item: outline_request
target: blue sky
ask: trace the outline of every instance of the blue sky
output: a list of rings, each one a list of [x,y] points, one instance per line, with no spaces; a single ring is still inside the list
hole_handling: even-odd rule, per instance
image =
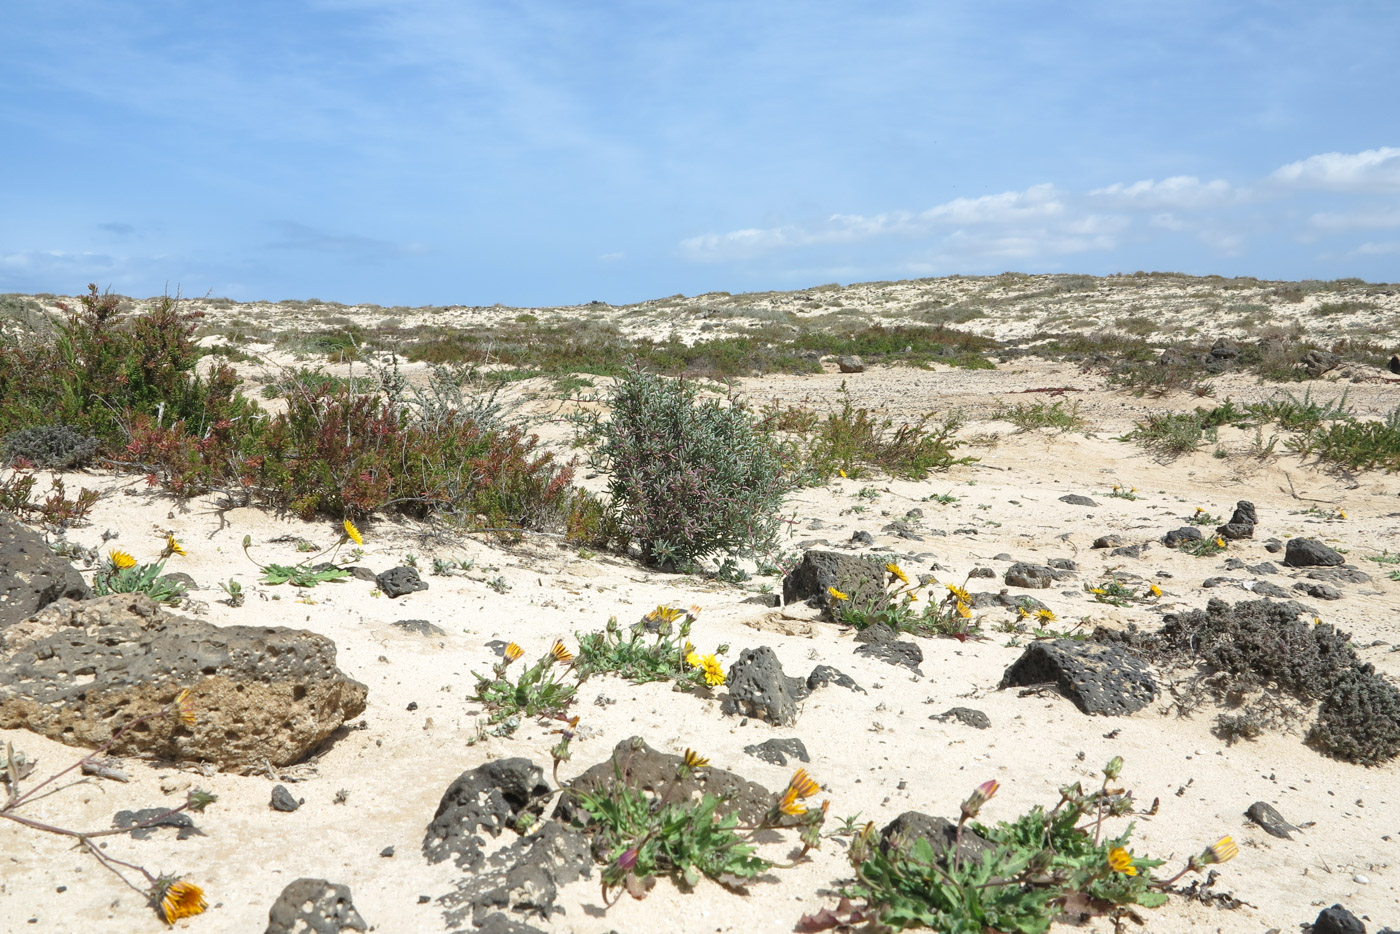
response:
[[[118,292],[409,304],[562,304],[954,274],[1160,270],[1283,278],[1400,278],[1400,2],[991,1],[853,2],[306,0],[17,0],[4,4],[0,76],[0,291],[77,293],[90,281]]]

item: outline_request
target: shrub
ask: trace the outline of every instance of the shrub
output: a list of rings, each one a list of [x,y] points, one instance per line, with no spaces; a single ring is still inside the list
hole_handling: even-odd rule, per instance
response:
[[[778,513],[788,486],[778,457],[771,444],[755,430],[747,411],[738,403],[698,402],[695,386],[683,380],[666,379],[634,366],[618,379],[611,396],[611,418],[600,427],[604,439],[597,454],[610,473],[609,494],[619,526],[640,548],[645,563],[675,567],[721,552],[765,551],[775,541],[779,527]]]
[[[905,423],[895,427],[891,419],[881,419],[866,408],[853,406],[843,383],[841,410],[831,413],[817,425],[810,442],[809,469],[822,481],[843,471],[847,477],[860,477],[866,467],[876,467],[895,477],[921,481],[934,471],[974,462],[975,457],[954,458],[952,452],[961,444],[954,436],[961,426],[961,420],[955,415],[947,416],[942,423],[930,428],[932,416],[927,414],[914,423]]]
[[[1316,748],[1336,758],[1369,766],[1380,764],[1400,754],[1400,692],[1370,665],[1358,665],[1343,672],[1323,699],[1316,722],[1308,733],[1307,741]]]
[[[18,430],[6,436],[0,446],[8,460],[23,458],[38,467],[67,470],[83,466],[92,459],[97,450],[99,442],[97,438],[83,433],[70,426],[61,424],[36,426]]]

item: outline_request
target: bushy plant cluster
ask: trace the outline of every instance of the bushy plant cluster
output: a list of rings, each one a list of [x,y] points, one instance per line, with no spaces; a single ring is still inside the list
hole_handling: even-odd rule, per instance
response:
[[[973,617],[971,596],[963,586],[948,584],[940,589],[947,592],[939,594],[937,581],[929,581],[930,588],[922,601],[919,591],[925,582],[911,580],[903,569],[894,561],[883,565],[887,575],[886,592],[865,600],[856,600],[834,587],[829,587],[826,597],[828,610],[835,621],[862,630],[881,623],[894,630],[920,635],[941,635],[956,638],[960,641],[981,636],[981,629]]]
[[[611,396],[611,418],[600,427],[603,440],[596,453],[610,474],[611,508],[624,535],[639,546],[645,563],[672,568],[686,567],[703,558],[720,553],[752,553],[770,550],[780,528],[778,513],[789,484],[774,446],[755,430],[747,410],[732,399],[700,401],[693,382],[664,378],[635,366],[618,379]]]
[[[713,654],[701,655],[688,640],[699,612],[696,607],[687,611],[662,605],[657,607],[624,633],[615,617],[611,618],[603,631],[579,634],[579,650],[573,666],[581,681],[595,674],[612,674],[632,682],[672,681],[680,688],[715,687],[725,683],[725,672],[715,656],[727,653],[728,645],[720,645]]]
[[[1204,663],[1209,675],[1195,684],[1193,692],[1207,692],[1220,701],[1240,705],[1248,695],[1275,687],[1305,705],[1319,703],[1318,715],[1306,738],[1315,748],[1346,761],[1375,765],[1400,755],[1400,691],[1372,666],[1361,661],[1350,643],[1350,636],[1327,623],[1301,619],[1297,605],[1266,600],[1229,604],[1213,597],[1205,609],[1166,615],[1162,629],[1153,636],[1137,639],[1136,649],[1174,667],[1188,661]],[[1247,737],[1250,731],[1241,716],[1263,724],[1277,719],[1275,710],[1260,710],[1257,718],[1247,705],[1243,713],[1225,714],[1217,729]]]
[[[35,463],[60,458],[69,467],[98,454],[183,497],[218,489],[254,503],[292,511],[302,516],[355,517],[394,508],[419,515],[450,514],[477,525],[507,528],[561,526],[591,542],[612,532],[597,501],[572,485],[573,465],[556,463],[521,426],[503,423],[493,396],[467,398],[453,391],[454,374],[435,373],[428,390],[415,390],[389,372],[353,380],[323,379],[314,371],[300,373],[277,385],[287,402],[286,411],[271,417],[241,391],[235,372],[224,364],[198,369],[201,353],[193,337],[198,316],[166,297],[141,314],[124,314],[118,298],[93,287],[52,335],[26,334],[0,341],[0,434],[7,434],[6,449]]]
[[[40,468],[69,470],[85,466],[97,452],[99,441],[96,437],[85,434],[68,425],[37,425],[7,434],[0,443],[0,451],[8,462],[23,461]]]
[[[1128,848],[1133,824],[1113,835],[1106,833],[1108,823],[1133,812],[1132,794],[1110,786],[1122,769],[1121,757],[1105,765],[1103,786],[1086,792],[1078,782],[1060,789],[1060,801],[1048,811],[1038,806],[1013,821],[987,825],[974,819],[999,788],[998,781],[984,782],[964,801],[951,839],[921,834],[914,839],[877,839],[873,822],[853,838],[848,855],[857,877],[844,895],[865,900],[867,917],[894,929],[925,927],[952,934],[978,934],[990,930],[1040,934],[1061,914],[1083,915],[1104,914],[1117,918],[1135,906],[1156,907],[1167,901],[1166,891],[1184,874],[1233,858],[1239,850],[1228,836],[1190,858],[1184,868],[1172,878],[1158,881],[1150,873],[1164,861],[1134,855]],[[826,929],[809,918],[801,930]]]
[[[70,521],[85,519],[99,499],[97,491],[83,487],[75,498],[68,497],[63,479],[56,475],[51,477],[48,495],[39,503],[32,498],[38,483],[34,471],[21,467],[16,467],[6,476],[0,477],[0,511],[25,516],[34,516],[46,523],[61,525]]]

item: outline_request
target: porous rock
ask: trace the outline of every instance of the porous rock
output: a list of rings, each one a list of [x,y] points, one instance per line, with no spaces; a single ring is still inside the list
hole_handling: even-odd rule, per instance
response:
[[[620,770],[627,788],[654,793],[674,787],[675,800],[697,800],[707,792],[720,799],[715,813],[722,817],[735,812],[743,823],[756,823],[769,813],[776,799],[768,789],[735,773],[714,766],[689,772],[685,778],[678,779],[678,768],[684,761],[682,756],[660,752],[652,748],[640,737],[632,737],[617,744],[610,758],[591,767],[569,782],[552,816],[568,823],[583,823],[587,817],[578,803],[577,792],[604,793],[616,784]]]
[[[443,795],[433,819],[428,825],[422,846],[423,854],[430,863],[439,863],[451,857],[461,869],[476,867],[484,857],[485,840],[480,835],[481,830],[496,838],[508,826],[512,826],[524,812],[539,813],[550,790],[543,777],[543,770],[522,756],[491,761],[464,772],[455,779]]]
[[[850,676],[831,666],[825,665],[816,665],[806,680],[806,685],[809,691],[815,691],[817,688],[832,684],[860,693],[867,693]]]
[[[1189,542],[1201,541],[1204,537],[1200,529],[1193,526],[1184,526],[1168,532],[1162,538],[1162,543],[1169,547],[1176,547]]]
[[[1286,544],[1284,564],[1291,567],[1334,567],[1342,565],[1345,559],[1342,555],[1330,547],[1313,539],[1298,537],[1289,540]]]
[[[437,636],[446,635],[446,631],[430,621],[421,619],[396,620],[391,625],[406,632],[416,633],[425,636]]]
[[[1058,577],[1055,570],[1049,567],[1022,562],[1015,562],[1004,572],[1003,580],[1006,585],[1035,589],[1048,589]]]
[[[399,566],[380,573],[376,577],[377,587],[388,597],[395,598],[419,591],[428,590],[428,582],[422,581],[417,571],[411,567]]]
[[[1087,496],[1079,494],[1068,494],[1059,497],[1059,501],[1072,505],[1091,507],[1095,507],[1099,505],[1096,501]]]
[[[725,684],[729,692],[722,703],[722,709],[726,714],[756,717],[774,725],[789,726],[797,719],[796,703],[810,693],[805,681],[785,674],[776,655],[769,646],[742,651],[727,673]]]
[[[317,878],[300,878],[288,884],[269,911],[269,923],[264,934],[344,934],[349,931],[365,932],[369,928],[354,907],[349,887]]]
[[[931,715],[929,719],[943,722],[947,722],[955,720],[967,726],[979,729],[988,729],[991,725],[990,719],[985,712],[967,707],[954,707],[940,714]]]
[[[995,849],[994,845],[965,826],[959,843],[957,825],[947,819],[916,811],[909,811],[901,814],[883,828],[880,834],[880,848],[886,852],[895,849],[907,852],[921,839],[928,842],[937,860],[942,864],[957,845],[958,860],[963,863],[980,863],[984,853]]]
[[[367,687],[336,668],[336,644],[320,634],[281,627],[218,626],[172,614],[141,594],[119,594],[82,601],[61,600],[0,632],[0,729],[27,729],[69,744],[97,747],[111,740],[114,731],[134,717],[152,714],[188,688],[196,718],[190,726],[171,716],[148,721],[145,729],[126,732],[111,749],[114,755],[148,755],[175,761],[206,761],[225,771],[252,772],[299,761],[330,737],[344,721],[364,711]]]
[[[0,514],[0,630],[27,618],[60,598],[85,599],[91,592],[79,572],[66,560],[53,553],[43,538],[10,516]]]
[[[815,597],[822,601],[828,599],[828,588],[833,587],[845,594],[856,604],[881,609],[887,604],[884,569],[882,564],[862,557],[827,551],[810,550],[805,553],[801,562],[784,578],[783,593],[785,603],[793,603]]]
[[[1020,658],[1007,669],[1001,682],[1001,688],[1054,682],[1085,714],[1124,715],[1136,712],[1156,698],[1158,690],[1154,679],[1144,663],[1119,646],[1104,646],[1061,639],[1048,642],[1037,642],[1027,647]]]
[[[920,666],[924,657],[922,650],[916,642],[900,640],[890,640],[882,642],[862,645],[855,650],[856,654],[881,660],[888,664],[906,667],[922,676]]]
[[[1342,598],[1342,593],[1336,588],[1329,584],[1312,581],[1299,581],[1294,584],[1293,588],[1317,599],[1332,600],[1338,600]]]

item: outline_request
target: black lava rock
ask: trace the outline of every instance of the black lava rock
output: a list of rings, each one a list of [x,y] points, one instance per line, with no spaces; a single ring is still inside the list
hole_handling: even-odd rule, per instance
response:
[[[285,812],[295,812],[303,802],[295,798],[283,784],[277,784],[272,791],[270,805],[274,810]]]
[[[770,647],[763,646],[744,650],[730,667],[726,679],[728,694],[721,705],[726,714],[756,717],[774,725],[789,726],[797,719],[796,703],[810,693],[805,682],[785,674],[776,655]]]
[[[980,729],[990,728],[991,724],[990,718],[985,712],[965,707],[953,707],[941,714],[932,715],[929,719],[944,722],[955,720],[973,728]]]
[[[421,580],[418,573],[415,569],[405,566],[400,566],[388,570],[377,575],[376,582],[380,590],[388,597],[395,598],[411,593],[428,589],[428,583]]]
[[[1090,507],[1095,507],[1100,505],[1090,497],[1078,494],[1069,494],[1059,497],[1059,501],[1069,504],[1074,505]]]
[[[1062,639],[1049,642],[1038,642],[1028,646],[1021,657],[1007,669],[1001,682],[1001,688],[1039,684],[1053,682],[1086,714],[1127,715],[1139,710],[1156,698],[1158,691],[1154,678],[1143,662],[1119,646],[1102,646]]]
[[[1313,924],[1312,929],[1313,934],[1365,934],[1366,930],[1365,925],[1351,912],[1340,904],[1335,904],[1320,912]]]
[[[426,832],[422,847],[424,855],[430,863],[438,863],[450,857],[463,869],[475,867],[484,857],[485,840],[477,833],[482,830],[497,838],[505,827],[513,825],[525,810],[540,809],[550,790],[543,778],[543,771],[528,759],[516,757],[491,761],[462,773],[447,789]]]
[[[1176,547],[1189,542],[1201,541],[1204,537],[1200,529],[1193,526],[1185,526],[1167,532],[1161,540],[1163,544],[1169,547]]]
[[[1245,814],[1250,820],[1259,826],[1268,834],[1283,839],[1292,839],[1290,833],[1299,829],[1295,826],[1287,822],[1275,808],[1266,802],[1256,801],[1247,810]]]
[[[1329,546],[1315,540],[1301,537],[1291,539],[1287,542],[1284,563],[1291,567],[1335,567],[1344,564],[1344,557]]]

